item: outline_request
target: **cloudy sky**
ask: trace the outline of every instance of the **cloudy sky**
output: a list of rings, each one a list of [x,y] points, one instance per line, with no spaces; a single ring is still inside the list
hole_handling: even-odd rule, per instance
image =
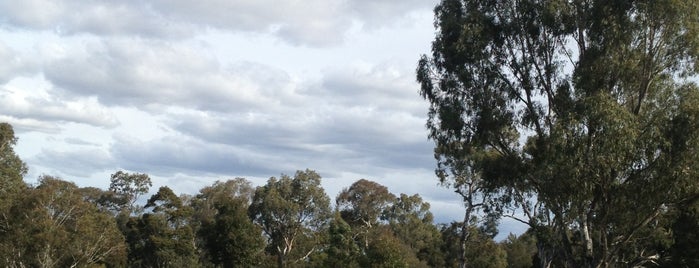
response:
[[[110,174],[118,170],[147,173],[154,179],[154,189],[165,184],[177,192],[191,194],[214,181],[243,176],[260,186],[268,177],[308,168],[318,171],[324,179],[323,184],[330,197],[360,178],[378,181],[395,193],[420,194],[430,203],[438,221],[462,220],[463,210],[456,194],[439,186],[433,172],[432,142],[426,139],[425,121],[428,104],[420,98],[414,72],[419,55],[429,53],[434,34],[432,10],[436,0],[307,0],[303,1],[237,0],[194,1],[190,0],[25,0],[21,1],[0,1],[0,100],[0,120],[12,123],[20,140],[15,151],[30,165],[27,181],[32,182],[41,174],[56,175],[84,186],[108,187]]]

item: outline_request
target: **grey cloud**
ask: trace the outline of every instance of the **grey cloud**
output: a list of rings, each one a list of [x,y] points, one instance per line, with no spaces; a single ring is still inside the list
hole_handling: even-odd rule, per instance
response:
[[[408,113],[412,116],[422,118],[426,116],[427,104],[418,95],[419,87],[414,79],[414,73],[412,69],[408,69],[401,65],[386,63],[368,67],[338,68],[326,72],[320,84],[310,90],[309,94],[324,96],[336,103],[343,105],[359,105],[378,109],[399,111]]]
[[[205,3],[188,0],[126,1],[104,1],[84,0],[78,1],[60,0],[52,1],[27,0],[0,2],[0,17],[6,18],[1,22],[15,27],[55,31],[61,34],[89,33],[96,35],[135,35],[144,37],[167,38],[193,36],[195,31],[211,27],[231,31],[242,31],[274,34],[291,43],[304,45],[321,46],[335,45],[341,43],[345,34],[353,25],[354,20],[374,28],[392,24],[404,17],[409,12],[434,6],[433,1],[412,0],[406,1],[380,0],[376,1],[358,0],[345,1],[341,0],[278,1],[266,0],[209,1]]]
[[[374,94],[378,96],[382,94],[374,89],[357,88],[358,95],[365,94],[365,97],[358,97],[349,92],[331,95],[325,94],[304,96],[305,104],[301,105],[285,103],[282,97],[280,107],[268,110],[264,109],[249,112],[225,113],[187,113],[170,115],[169,125],[180,133],[205,141],[234,146],[244,146],[266,154],[278,155],[297,166],[309,166],[315,168],[331,167],[339,170],[367,173],[376,172],[388,168],[398,168],[402,169],[423,168],[430,170],[433,168],[432,145],[426,138],[423,117],[417,117],[401,110],[401,102],[415,102],[420,100],[397,97],[393,103],[387,101],[377,108],[366,102]]]
[[[63,141],[68,144],[74,145],[85,146],[98,146],[99,144],[82,139],[78,138],[70,137],[69,138],[65,138]]]
[[[29,162],[35,163],[40,166],[49,167],[60,167],[60,172],[61,172],[67,175],[84,178],[96,173],[111,169],[116,165],[111,155],[107,152],[103,150],[94,148],[83,149],[70,151],[63,151],[46,149],[42,150],[40,154],[30,159]]]
[[[68,95],[87,96],[96,96],[100,103],[108,105],[135,106],[180,106],[204,110],[222,111],[251,109],[257,106],[275,102],[278,95],[293,94],[288,91],[291,81],[286,73],[260,64],[246,63],[225,67],[220,66],[216,60],[206,56],[192,48],[155,41],[112,40],[111,42],[100,42],[87,45],[83,51],[78,51],[49,63],[45,68],[45,77]]]
[[[181,136],[168,136],[159,140],[152,140],[146,141],[125,137],[117,137],[111,149],[112,153],[117,161],[122,164],[122,168],[133,170],[140,170],[160,176],[170,176],[177,173],[196,174],[240,174],[246,176],[254,176],[264,174],[269,174],[274,170],[278,170],[273,165],[277,160],[268,159],[268,156],[262,155],[256,152],[237,147],[208,143]]]
[[[150,9],[143,1],[129,1],[59,0],[53,1],[26,0],[22,1],[0,1],[0,17],[6,18],[1,22],[17,27],[52,31],[62,34],[69,34],[88,33],[98,35],[135,35],[147,37],[167,38],[188,36],[193,34],[192,26],[165,19],[154,10]]]

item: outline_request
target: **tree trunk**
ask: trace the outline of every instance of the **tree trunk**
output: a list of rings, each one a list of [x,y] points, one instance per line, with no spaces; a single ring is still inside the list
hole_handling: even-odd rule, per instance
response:
[[[460,261],[459,268],[468,268],[468,262],[466,254],[467,244],[470,234],[469,226],[469,222],[473,209],[472,202],[466,202],[466,210],[464,215],[464,219],[463,223],[461,227],[460,248]]]
[[[284,266],[284,256],[283,252],[278,252],[277,256],[277,260],[278,268],[283,268]]]

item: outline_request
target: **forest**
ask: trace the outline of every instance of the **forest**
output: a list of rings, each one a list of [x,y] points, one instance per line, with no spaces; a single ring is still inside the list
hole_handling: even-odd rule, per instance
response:
[[[143,196],[149,193],[152,182],[147,174],[118,171],[111,175],[109,188],[80,187],[70,181],[47,175],[40,177],[35,185],[29,185],[22,180],[28,168],[12,150],[16,140],[11,124],[0,123],[0,206],[0,266],[5,267],[455,267],[459,264],[461,223],[435,224],[428,204],[417,194],[393,194],[384,186],[372,181],[360,179],[344,189],[332,201],[320,185],[321,176],[312,170],[299,170],[295,174],[269,178],[266,184],[255,188],[244,177],[216,182],[199,190],[197,195],[176,194],[166,186],[161,187],[151,197]],[[498,232],[493,224],[485,224],[470,231],[466,253],[473,267],[530,267],[536,248],[530,235],[512,236],[498,244],[492,239]]]

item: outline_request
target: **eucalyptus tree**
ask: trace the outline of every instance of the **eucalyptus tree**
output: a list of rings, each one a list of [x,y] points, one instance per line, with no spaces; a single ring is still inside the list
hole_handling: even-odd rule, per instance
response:
[[[14,216],[11,222],[11,229],[12,235],[4,237],[3,241],[13,246],[12,254],[4,255],[0,263],[8,267],[80,267],[105,265],[112,266],[124,266],[126,259],[126,249],[123,236],[119,230],[111,215],[98,209],[96,205],[88,201],[82,190],[73,183],[49,176],[41,176],[37,186],[27,189],[24,195],[16,198],[11,211]]]
[[[23,191],[27,189],[27,185],[23,181],[23,177],[27,171],[26,164],[18,157],[14,151],[14,147],[17,141],[13,127],[9,124],[4,122],[0,124],[0,255],[6,256],[5,260],[10,262],[10,259],[17,254],[16,250],[9,242],[6,236],[13,235],[11,231],[11,220],[16,217],[11,214],[10,209],[17,198]],[[0,259],[0,265],[4,261]],[[4,266],[10,266],[6,262]]]
[[[285,267],[290,263],[296,263],[304,261],[312,254],[318,252],[321,248],[320,238],[325,231],[331,217],[329,199],[320,184],[321,178],[316,172],[308,169],[304,171],[297,171],[293,178],[287,175],[283,175],[278,179],[274,177],[270,178],[265,185],[257,187],[251,204],[249,208],[249,215],[261,228],[268,240],[268,249],[276,255],[278,267]]]
[[[642,235],[658,227],[678,204],[697,195],[699,175],[699,90],[693,80],[696,76],[699,50],[699,1],[659,0],[620,1],[584,0],[522,0],[510,1],[442,0],[435,9],[436,34],[430,56],[422,56],[417,67],[417,78],[421,85],[421,94],[430,104],[427,123],[430,138],[436,143],[437,175],[461,192],[460,181],[477,182],[479,194],[485,197],[488,209],[517,219],[529,225],[537,238],[538,255],[541,267],[549,267],[556,258],[563,267],[604,267],[620,265],[642,265],[656,262],[662,253],[651,247],[639,247],[658,237]]]
[[[110,176],[110,182],[109,191],[105,193],[101,201],[106,206],[112,209],[117,214],[122,213],[128,216],[133,213],[141,212],[141,207],[135,204],[142,195],[147,193],[152,185],[152,181],[148,175],[143,173],[130,173],[122,171],[118,171]]]
[[[441,235],[439,230],[434,224],[434,217],[430,210],[430,204],[422,199],[418,194],[412,195],[401,194],[387,210],[382,217],[387,221],[389,226],[396,237],[412,250],[419,260],[424,262],[431,267],[440,267],[444,266],[444,262],[442,253],[439,249],[442,243]]]
[[[131,217],[125,225],[124,230],[129,248],[129,266],[134,267],[192,267],[196,265],[198,260],[195,247],[195,238],[190,221],[192,212],[191,207],[185,206],[181,199],[168,187],[164,186],[159,188],[158,192],[150,197],[144,207],[146,211],[142,215]]]
[[[328,227],[328,247],[324,250],[326,257],[323,261],[323,265],[326,267],[360,267],[359,262],[362,256],[360,249],[355,240],[351,226],[341,217],[339,213],[336,212]]]
[[[248,215],[248,209],[254,193],[254,189],[249,181],[242,178],[238,178],[224,182],[217,182],[210,186],[201,189],[199,194],[191,201],[194,209],[194,224],[199,224],[198,233],[202,247],[206,252],[206,256],[214,264],[224,267],[242,267],[261,266],[260,260],[263,256],[264,242],[261,229],[252,222]]]
[[[371,230],[379,224],[382,217],[396,200],[396,197],[388,191],[388,188],[378,183],[364,179],[360,179],[347,188],[344,188],[338,195],[336,199],[336,207],[342,217],[352,228],[355,238],[360,244],[362,249],[365,250],[369,247],[369,234]]]

